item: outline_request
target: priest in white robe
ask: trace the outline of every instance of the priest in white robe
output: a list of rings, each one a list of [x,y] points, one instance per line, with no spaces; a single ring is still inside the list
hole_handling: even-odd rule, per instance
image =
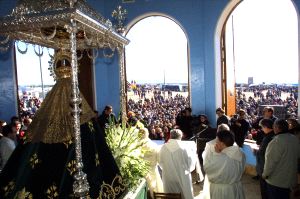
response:
[[[234,145],[234,135],[229,131],[225,130],[217,133],[217,137],[215,141],[214,152],[210,152],[204,155],[204,169],[206,173],[206,178],[204,183],[203,198],[208,199],[244,199],[245,196],[241,180],[245,167],[245,155],[238,146]]]
[[[170,140],[165,144],[162,147],[159,154],[159,164],[162,169],[162,173],[163,187],[165,193],[181,193],[183,199],[192,199],[194,198],[193,194],[193,190],[191,172],[195,169],[198,158],[196,151],[196,146],[194,142],[190,140],[189,144],[185,141],[181,141],[182,135],[181,130],[177,129],[173,129],[170,133]]]
[[[145,143],[144,144],[141,150],[145,150],[146,152],[144,156],[144,160],[148,161],[149,165],[149,171],[147,175],[146,176],[147,185],[150,193],[151,198],[154,198],[153,193],[154,192],[163,192],[163,185],[158,169],[158,155],[161,147],[149,139],[149,133],[147,128],[143,128],[139,130],[139,133],[142,139],[141,141]]]

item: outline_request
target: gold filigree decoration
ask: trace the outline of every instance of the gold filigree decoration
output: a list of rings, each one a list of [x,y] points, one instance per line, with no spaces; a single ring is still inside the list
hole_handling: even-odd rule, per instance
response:
[[[99,156],[97,152],[95,155],[95,162],[96,166],[100,165]]]
[[[28,192],[26,192],[25,186],[21,191],[17,192],[14,198],[15,199],[33,199],[32,193]]]
[[[63,142],[63,143],[66,147],[68,150],[69,146],[74,142],[71,140],[67,141]]]
[[[48,188],[46,192],[47,198],[50,199],[57,199],[59,195],[58,193],[58,189],[56,185],[54,184]]]
[[[38,159],[38,157],[37,153],[35,153],[31,156],[30,161],[30,163],[33,170],[36,166],[38,164],[42,161]]]
[[[72,177],[73,175],[76,171],[76,161],[75,160],[71,160],[67,165],[67,169],[69,172]]]
[[[28,137],[28,141],[35,143],[41,142],[50,144],[55,143],[59,143],[68,141],[74,138],[74,119],[72,115],[72,107],[69,103],[73,100],[71,95],[73,91],[70,85],[72,84],[71,76],[70,71],[71,67],[66,67],[63,65],[70,65],[69,57],[64,54],[59,57],[59,60],[55,60],[56,65],[57,63],[61,67],[55,66],[62,69],[61,73],[56,73],[58,79],[56,83],[51,90],[47,95],[38,111],[35,116],[35,120],[33,120],[27,131]],[[79,112],[81,109],[80,116],[80,125],[90,121],[91,119],[95,117],[95,114],[85,99],[82,94],[80,94],[81,102]]]
[[[104,182],[103,183],[101,186],[101,187],[98,199],[114,199],[123,191],[125,191],[126,187],[124,183],[123,182],[122,177],[120,175],[116,175],[111,185],[108,184]]]
[[[6,186],[3,188],[5,197],[9,195],[13,190],[15,187],[15,182],[14,181],[10,181],[7,186]]]
[[[89,121],[88,124],[88,126],[90,130],[92,133],[95,132],[95,128],[94,127],[93,122]]]

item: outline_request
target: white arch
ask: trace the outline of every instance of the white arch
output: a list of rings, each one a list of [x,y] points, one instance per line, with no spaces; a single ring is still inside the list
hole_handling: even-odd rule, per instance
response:
[[[181,29],[184,33],[185,37],[187,41],[187,49],[188,73],[188,84],[189,90],[190,106],[192,106],[191,87],[191,78],[190,80],[191,75],[191,71],[190,54],[190,45],[189,38],[187,32],[180,22],[178,21],[174,18],[166,14],[158,12],[148,12],[136,17],[128,23],[126,30],[124,34],[126,36],[130,30],[135,24],[144,19],[148,17],[158,16],[167,18],[171,20],[177,24]]]
[[[127,28],[125,32],[125,37],[130,30],[135,24],[143,19],[148,18],[146,17],[159,16],[168,18],[173,21],[181,28],[185,35],[188,43],[189,45],[189,39],[187,33],[187,32],[183,26],[182,27],[181,23],[172,17],[163,13],[157,12],[147,12],[149,13],[145,13],[142,15],[138,16],[132,20],[130,21],[132,22],[128,23]]]
[[[227,21],[227,20],[231,13],[234,9],[242,0],[231,0],[227,5],[223,11],[217,23],[214,39],[215,55],[215,90],[216,102],[215,107],[222,107],[222,99],[221,95],[222,91],[221,92],[222,85],[221,87],[222,82],[221,77],[222,77],[221,72],[221,40],[222,32],[224,25]]]

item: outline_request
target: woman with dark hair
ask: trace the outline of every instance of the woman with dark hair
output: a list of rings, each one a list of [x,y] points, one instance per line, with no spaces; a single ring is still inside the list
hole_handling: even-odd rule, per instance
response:
[[[288,118],[290,119],[287,119],[288,124],[289,132],[294,135],[300,140],[300,125],[297,120],[293,118]]]

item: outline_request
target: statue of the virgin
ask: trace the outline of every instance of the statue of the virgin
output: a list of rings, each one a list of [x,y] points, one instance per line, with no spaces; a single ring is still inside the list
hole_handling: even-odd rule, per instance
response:
[[[70,59],[68,52],[58,51],[55,56],[54,63],[56,82],[52,89],[47,95],[40,108],[36,114],[29,128],[25,137],[24,143],[19,144],[8,161],[0,176],[0,198],[31,198],[35,199],[50,198],[74,198],[73,190],[74,174],[76,170],[75,151],[73,128],[73,118],[71,114],[71,74]],[[90,187],[89,192],[89,198],[119,198],[125,190],[119,170],[111,153],[105,141],[104,134],[95,121],[95,114],[81,94],[82,101],[81,106],[80,124],[83,167],[83,171],[87,174],[87,178]]]

